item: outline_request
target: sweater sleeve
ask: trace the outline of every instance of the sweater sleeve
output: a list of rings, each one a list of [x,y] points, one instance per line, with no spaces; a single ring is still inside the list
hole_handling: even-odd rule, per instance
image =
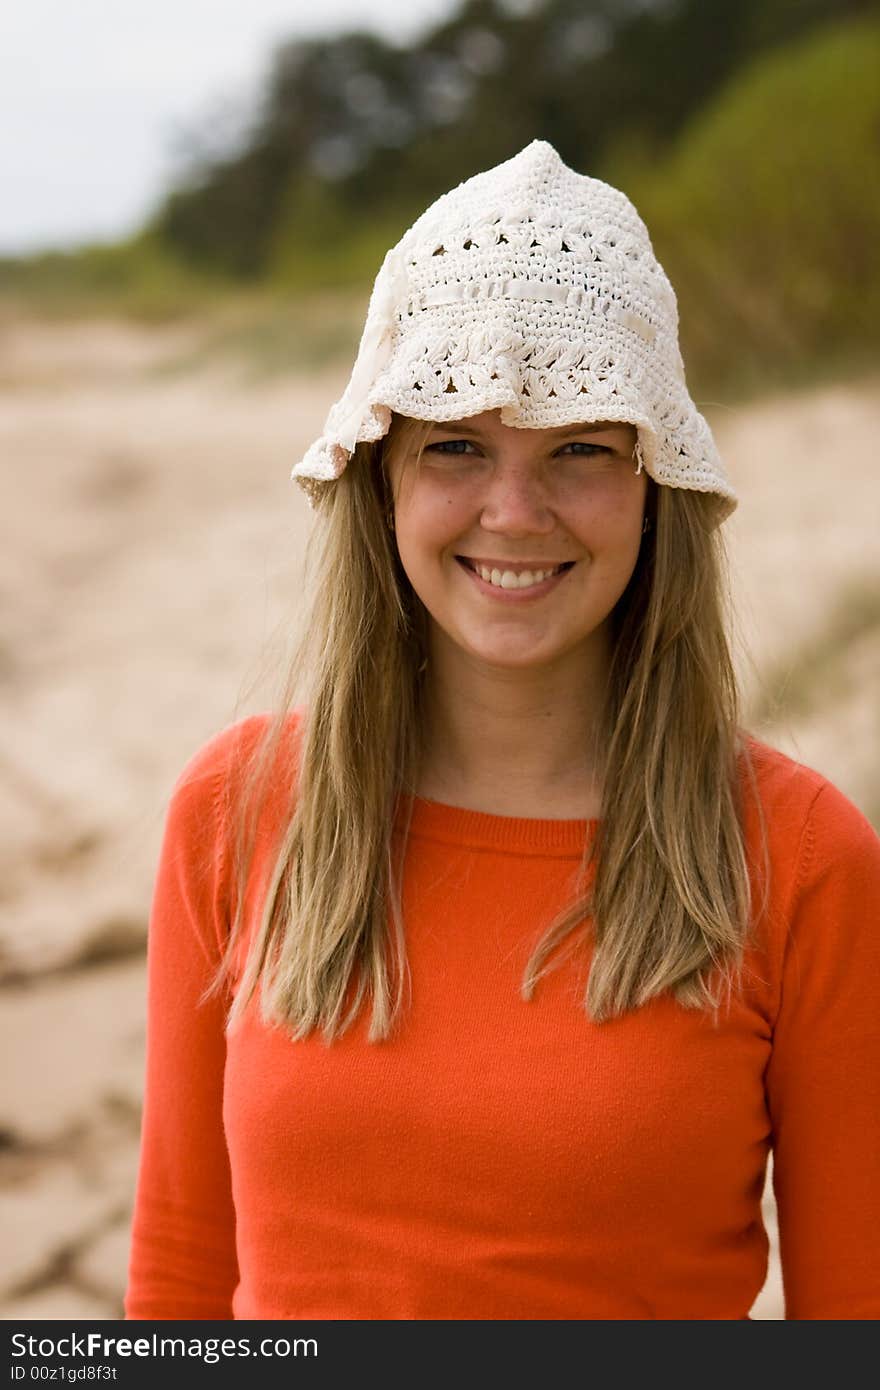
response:
[[[128,1279],[124,1308],[126,1319],[230,1319],[238,1273],[230,1169],[222,1119],[225,1054],[225,995],[201,1003],[199,998],[212,977],[228,927],[224,902],[225,860],[220,837],[223,733],[206,744],[187,764],[174,787],[167,812],[150,915],[147,952],[147,1049],[140,1157],[133,1214]]]
[[[838,789],[826,781],[814,797],[802,835],[781,966],[781,993],[766,1084],[773,1134],[773,1184],[777,1205],[786,1319],[803,1320],[871,1320],[880,1317],[880,842],[869,823]]]

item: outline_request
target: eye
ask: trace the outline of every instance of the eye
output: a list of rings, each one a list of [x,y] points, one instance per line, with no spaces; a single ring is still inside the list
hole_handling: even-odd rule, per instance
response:
[[[579,455],[583,457],[592,457],[614,452],[606,446],[580,441],[571,441],[559,451],[564,453],[566,449],[582,450],[587,452]]]
[[[436,442],[426,446],[425,452],[436,452],[449,455],[460,455],[464,453],[466,448],[470,445],[470,441],[463,439],[451,439]]]

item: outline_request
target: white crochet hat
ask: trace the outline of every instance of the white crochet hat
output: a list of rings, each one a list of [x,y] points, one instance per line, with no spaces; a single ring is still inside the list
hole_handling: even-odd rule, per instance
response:
[[[461,183],[430,206],[387,254],[375,281],[356,363],[344,394],[329,412],[323,433],[291,472],[314,506],[323,486],[340,476],[357,442],[381,440],[389,430],[393,413],[442,423],[499,408],[502,424],[538,429],[604,420],[632,423],[638,430],[637,455],[656,483],[719,494],[725,501],[722,518],[734,510],[737,496],[726,476],[709,427],[689,396],[678,341],[678,315],[675,294],[654,254],[646,227],[628,197],[605,183],[570,170],[550,144],[536,139],[512,158]]]

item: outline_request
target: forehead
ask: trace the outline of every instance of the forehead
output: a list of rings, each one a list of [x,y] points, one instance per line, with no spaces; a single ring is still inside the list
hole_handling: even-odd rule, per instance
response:
[[[518,439],[531,438],[538,440],[548,438],[563,438],[570,435],[615,431],[629,434],[636,428],[627,422],[600,420],[544,428],[522,427],[502,424],[500,408],[460,419],[440,422],[425,422],[425,428],[432,432],[436,431],[505,436],[510,436]]]
[[[411,440],[422,438],[426,440],[438,434],[479,437],[498,441],[507,440],[512,443],[543,445],[549,441],[558,442],[575,435],[602,434],[616,436],[618,442],[632,442],[636,434],[636,427],[628,422],[602,420],[581,422],[561,426],[544,428],[522,427],[502,424],[500,407],[480,414],[457,419],[442,421],[419,420],[394,414],[389,432],[389,443],[404,437]]]

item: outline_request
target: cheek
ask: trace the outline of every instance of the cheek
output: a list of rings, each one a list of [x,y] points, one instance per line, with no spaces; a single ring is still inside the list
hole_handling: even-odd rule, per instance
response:
[[[442,552],[453,547],[455,540],[469,527],[471,514],[467,502],[461,491],[420,481],[415,487],[400,496],[396,512],[396,530],[398,547],[405,569],[410,563],[421,570],[440,561]]]
[[[441,552],[444,546],[445,531],[436,510],[422,512],[415,508],[405,508],[398,506],[396,518],[396,541],[401,563],[414,591],[430,611],[434,606]]]
[[[627,563],[627,557],[634,562],[641,538],[647,488],[644,475],[609,477],[604,485],[579,498],[570,513],[572,530],[580,536],[593,554],[613,562]]]

